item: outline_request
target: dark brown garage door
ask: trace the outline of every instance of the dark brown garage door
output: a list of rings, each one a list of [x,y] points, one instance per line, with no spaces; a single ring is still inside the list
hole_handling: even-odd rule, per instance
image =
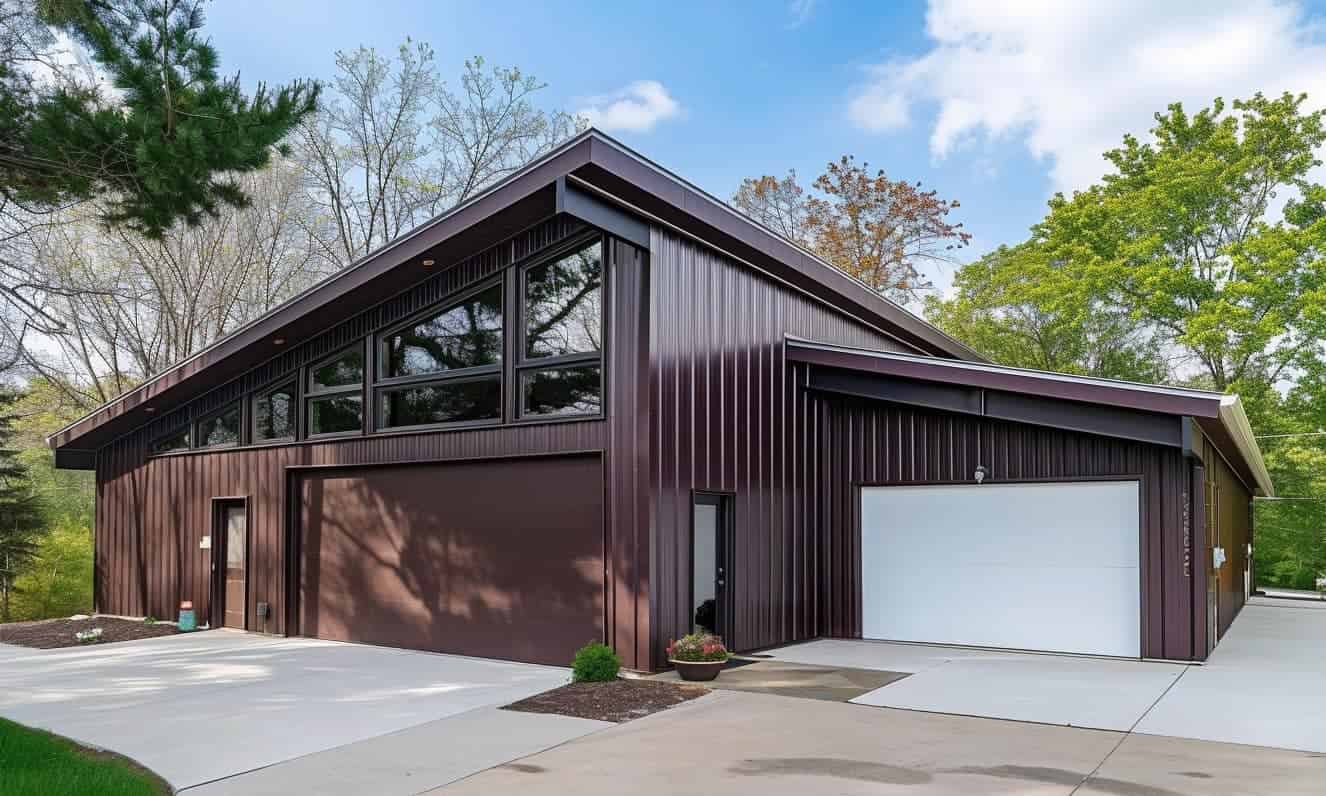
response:
[[[306,636],[505,659],[568,665],[576,647],[603,637],[603,494],[601,465],[598,457],[583,456],[380,467],[311,474],[301,479],[301,633]]]

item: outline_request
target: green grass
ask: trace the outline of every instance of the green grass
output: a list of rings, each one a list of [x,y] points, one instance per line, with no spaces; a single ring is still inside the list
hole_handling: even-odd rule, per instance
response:
[[[0,719],[0,793],[4,796],[72,796],[86,794],[102,796],[159,796],[170,793],[170,789],[160,778],[129,760],[120,756],[87,748],[65,738]]]

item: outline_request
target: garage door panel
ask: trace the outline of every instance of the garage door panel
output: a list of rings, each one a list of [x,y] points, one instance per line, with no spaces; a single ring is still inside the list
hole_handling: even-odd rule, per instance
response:
[[[1126,537],[1114,530],[1126,526],[1137,529],[1136,484],[1130,481],[1074,484],[1048,483],[1006,485],[863,488],[863,522],[872,515],[892,523],[914,522],[918,527],[896,531],[910,531],[909,540],[923,555],[934,555],[955,563],[981,564],[999,562],[1016,565],[1033,558],[1039,563],[1079,566],[1086,556],[1093,564],[1137,567],[1140,551],[1136,532]],[[951,535],[931,532],[937,528],[961,528],[973,531],[960,536],[963,544],[955,546]],[[985,532],[1002,526],[992,525],[992,520],[1017,515],[1009,533]]]
[[[304,509],[301,617],[303,634],[324,638],[565,665],[578,646],[603,637],[603,529],[601,469],[597,457],[575,457],[380,468],[306,478],[301,490]]]
[[[1134,481],[966,486],[864,487],[861,491],[863,636],[868,638],[1127,656],[1140,655],[1140,623],[1138,487]]]

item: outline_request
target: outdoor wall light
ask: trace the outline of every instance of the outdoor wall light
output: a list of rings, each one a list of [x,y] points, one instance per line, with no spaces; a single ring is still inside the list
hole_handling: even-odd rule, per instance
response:
[[[979,465],[974,472],[973,477],[978,485],[982,483],[988,474],[987,468],[983,465]]]

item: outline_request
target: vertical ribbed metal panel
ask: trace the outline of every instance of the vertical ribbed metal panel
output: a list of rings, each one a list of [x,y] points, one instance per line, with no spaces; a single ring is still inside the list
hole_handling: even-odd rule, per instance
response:
[[[727,641],[742,651],[819,635],[819,549],[816,485],[827,475],[819,471],[820,419],[783,360],[785,335],[885,350],[904,350],[896,341],[764,275],[660,227],[651,231],[649,311],[649,406],[650,476],[655,486],[649,508],[654,542],[649,579],[654,633],[654,665],[661,664],[665,642],[689,629],[690,541],[691,502],[694,491],[732,492],[735,501],[734,558],[728,581],[735,613]]]
[[[210,452],[142,459],[139,451],[122,443],[103,450],[98,466],[99,496],[96,554],[99,569],[97,603],[100,611],[117,614],[174,617],[179,599],[192,599],[203,617],[209,607],[210,552],[198,548],[203,536],[211,534],[211,502],[214,497],[241,496],[249,500],[251,556],[249,614],[252,619],[258,600],[272,604],[271,632],[284,633],[285,469],[290,466],[316,464],[341,465],[509,456],[568,451],[598,451],[607,449],[608,433],[605,421],[581,422],[343,440],[332,442]]]
[[[841,398],[811,397],[827,430],[816,439],[820,466],[830,475],[820,483],[827,503],[820,515],[821,547],[826,562],[821,571],[821,633],[832,637],[860,637],[862,624],[861,607],[860,537],[857,488],[861,483],[969,481],[978,464],[988,467],[990,480],[1066,480],[1116,476],[1137,476],[1141,484],[1141,583],[1143,656],[1180,659],[1194,658],[1192,630],[1193,585],[1184,568],[1183,487],[1187,465],[1180,449],[989,419],[920,410],[888,403]]]
[[[286,633],[287,468],[317,465],[349,465],[590,451],[604,451],[608,477],[607,584],[608,642],[616,644],[628,667],[647,668],[650,633],[647,592],[649,557],[647,391],[639,388],[647,362],[643,336],[647,331],[647,253],[614,239],[608,244],[606,381],[608,419],[379,436],[148,458],[149,443],[161,434],[276,379],[283,378],[316,359],[520,261],[585,229],[578,221],[559,216],[452,267],[387,303],[369,310],[141,428],[98,452],[95,591],[98,610],[117,614],[174,617],[179,599],[193,599],[201,617],[209,611],[210,552],[199,549],[201,538],[212,533],[212,499],[219,497],[247,497],[250,526],[249,618],[252,623],[258,601],[271,603],[270,633]]]
[[[1253,539],[1250,508],[1251,494],[1212,442],[1203,435],[1200,439],[1200,454],[1204,464],[1208,491],[1213,498],[1213,502],[1207,514],[1207,523],[1215,523],[1214,539],[1226,550],[1226,562],[1217,572],[1218,636],[1222,636],[1245,604],[1244,583],[1244,572],[1247,566],[1247,546]],[[1195,565],[1210,568],[1212,554],[1205,540],[1201,540]]]

